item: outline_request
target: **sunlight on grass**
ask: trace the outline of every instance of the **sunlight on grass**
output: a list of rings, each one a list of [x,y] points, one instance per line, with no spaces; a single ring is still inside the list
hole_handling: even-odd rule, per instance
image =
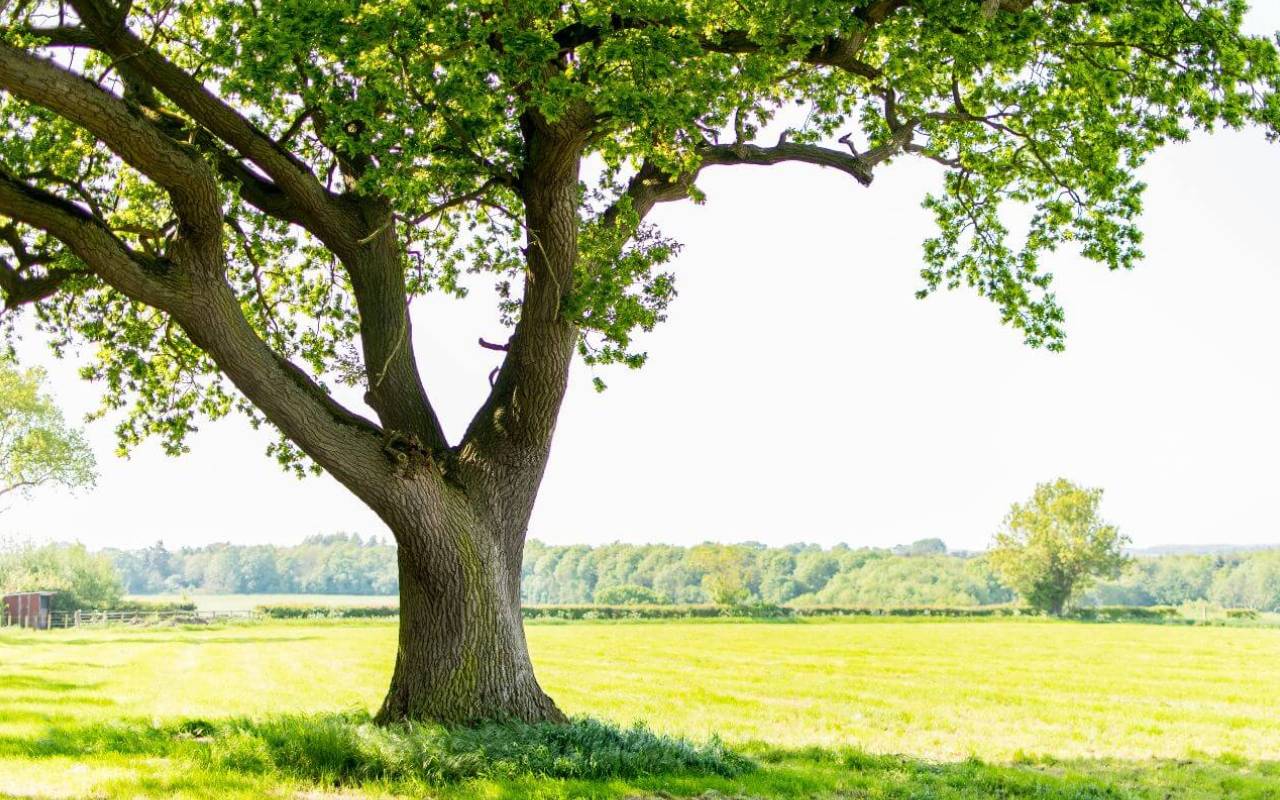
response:
[[[708,623],[530,625],[529,640],[543,683],[568,712],[613,722],[576,741],[497,731],[461,737],[428,727],[408,732],[380,731],[365,724],[389,677],[396,635],[393,623],[307,622],[184,628],[0,632],[0,797],[458,797],[529,798],[696,796],[708,790],[751,797],[985,798],[995,796],[1053,799],[1280,798],[1280,716],[1280,631],[1011,621],[885,622],[822,621],[780,625]],[[620,738],[638,720],[657,733],[704,742],[717,733],[740,755],[641,734],[624,747]],[[709,767],[716,759],[741,766],[743,755],[761,766],[755,770]]]
[[[1038,621],[960,622],[914,624],[841,622],[788,625],[692,625],[674,623],[639,629],[625,625],[530,627],[530,644],[544,684],[567,710],[626,722],[641,718],[659,730],[698,736],[720,733],[727,741],[759,740],[786,746],[854,744],[875,752],[899,752],[954,761],[972,755],[1004,760],[1026,752],[1064,757],[1181,758],[1191,750],[1271,759],[1280,749],[1280,630],[1069,624]]]

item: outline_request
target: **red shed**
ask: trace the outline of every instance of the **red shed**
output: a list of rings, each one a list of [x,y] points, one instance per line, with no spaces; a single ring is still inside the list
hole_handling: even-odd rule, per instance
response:
[[[40,629],[50,628],[50,611],[54,592],[37,592],[12,593],[3,597],[3,624]]]

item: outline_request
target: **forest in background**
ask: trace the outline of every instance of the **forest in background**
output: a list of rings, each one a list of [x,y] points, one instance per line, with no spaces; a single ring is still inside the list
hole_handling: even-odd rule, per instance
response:
[[[364,538],[357,534],[336,533],[306,537],[301,544],[290,546],[213,544],[201,547],[167,550],[162,541],[142,550],[107,549],[103,551],[119,572],[126,594],[183,593],[244,594],[341,594],[396,595],[399,589],[395,546],[376,536]]]
[[[1014,594],[1000,582],[981,554],[949,552],[940,539],[926,539],[893,548],[821,547],[804,543],[774,548],[755,543],[683,546],[626,544],[553,546],[531,539],[524,552],[523,599],[530,604],[633,603],[753,603],[884,607],[928,605],[975,606],[1012,602]],[[160,543],[144,549],[102,551],[117,570],[125,593],[298,593],[395,595],[398,587],[394,545],[377,537],[336,534],[310,537],[296,546],[218,544],[170,551]],[[1077,604],[1145,606],[1208,602],[1225,607],[1280,611],[1280,549],[1199,554],[1137,555],[1120,579],[1097,583]]]

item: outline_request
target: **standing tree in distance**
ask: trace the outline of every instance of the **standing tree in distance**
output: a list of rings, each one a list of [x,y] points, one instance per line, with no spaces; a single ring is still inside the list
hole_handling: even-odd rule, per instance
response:
[[[675,290],[665,267],[678,247],[646,220],[658,203],[699,199],[702,170],[802,165],[832,169],[864,187],[894,158],[924,158],[939,167],[939,189],[925,200],[938,225],[924,249],[921,292],[965,286],[992,300],[1003,320],[1036,346],[1060,347],[1063,317],[1039,257],[1066,242],[1111,270],[1139,259],[1140,165],[1159,146],[1220,125],[1280,128],[1280,61],[1268,38],[1244,35],[1242,0],[572,0],[265,0],[209,3],[185,0],[0,0],[0,219],[0,285],[8,308],[29,306],[56,347],[87,340],[108,405],[130,409],[122,444],[156,435],[175,453],[195,420],[241,410],[282,434],[272,453],[289,467],[324,469],[379,515],[398,541],[402,613],[395,670],[378,720],[564,719],[533,676],[518,608],[522,549],[575,353],[591,364],[642,364],[632,336],[659,323]],[[512,328],[488,394],[461,435],[448,437],[419,368],[411,327],[434,322],[411,312],[413,299],[431,290],[459,294],[468,272],[497,281],[501,320]],[[344,406],[329,388],[342,382],[362,390],[365,408]],[[1002,207],[1030,209],[1028,227],[1011,233]],[[804,279],[780,268],[778,281]]]
[[[1122,552],[1129,539],[1098,517],[1098,506],[1103,493],[1101,489],[1082,488],[1062,478],[1053,482],[1038,484],[1032,497],[1025,504],[1015,503],[1004,520],[1003,529],[996,534],[989,560],[1006,585],[1013,589],[1033,608],[1054,615],[1061,615],[1073,597],[1088,587],[1095,578],[1116,578],[1130,561]]]
[[[22,370],[6,359],[0,361],[0,500],[14,494],[26,495],[38,487],[55,485],[70,489],[92,486],[96,479],[95,457],[80,431],[67,426],[61,412],[50,397],[42,392],[43,371],[37,368]]]
[[[749,549],[742,545],[724,545],[707,543],[693,548],[689,555],[689,566],[703,573],[701,585],[709,600],[716,605],[727,606],[744,605],[756,598],[751,583],[759,584],[759,576],[754,574],[754,559]]]

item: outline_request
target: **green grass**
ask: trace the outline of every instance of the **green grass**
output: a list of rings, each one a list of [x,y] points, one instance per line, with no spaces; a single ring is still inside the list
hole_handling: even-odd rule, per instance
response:
[[[351,606],[399,606],[399,596],[320,594],[155,594],[151,595],[130,595],[125,599],[147,602],[180,602],[187,601],[195,603],[199,611],[248,611],[262,605],[297,605],[330,607]]]
[[[347,797],[524,798],[698,796],[929,800],[978,800],[992,797],[1046,800],[1280,798],[1280,630],[1266,629],[1073,624],[1042,621],[822,621],[773,624],[710,622],[536,624],[527,629],[542,683],[569,713],[602,720],[550,743],[540,733],[460,734],[429,727],[381,732],[364,722],[385,689],[395,648],[395,626],[385,622],[262,623],[197,629],[0,631],[0,797]],[[758,769],[719,769],[737,757],[706,743],[715,733]],[[596,751],[617,753],[609,769],[590,764]],[[654,733],[620,744],[638,720]]]

